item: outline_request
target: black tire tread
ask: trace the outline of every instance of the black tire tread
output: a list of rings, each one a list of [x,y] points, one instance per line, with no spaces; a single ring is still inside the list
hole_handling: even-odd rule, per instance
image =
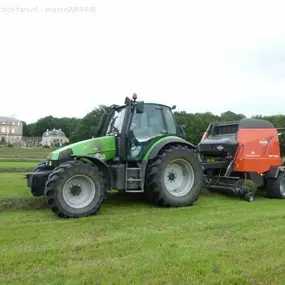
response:
[[[192,154],[195,154],[195,152],[187,146],[179,144],[173,144],[169,146],[166,146],[168,147],[162,149],[158,155],[151,161],[149,163],[146,174],[145,183],[145,189],[147,193],[148,199],[157,206],[171,207],[171,203],[160,194],[158,179],[157,174],[158,171],[162,162],[162,160],[175,150],[185,150]],[[191,205],[196,201],[197,201],[199,195],[196,195],[196,196],[193,201],[191,201],[186,205]]]
[[[79,166],[84,167],[88,170],[93,172],[97,172],[99,179],[100,186],[106,185],[106,179],[103,174],[97,166],[92,164],[86,163],[82,161],[78,160],[74,160],[70,161],[67,161],[63,163],[56,168],[54,170],[50,175],[46,183],[46,189],[45,193],[47,200],[48,207],[56,214],[60,217],[65,218],[74,218],[79,217],[77,214],[66,213],[66,211],[60,207],[60,205],[56,203],[55,194],[55,186],[61,175],[64,175],[65,171],[74,167],[75,166]],[[99,212],[101,205],[105,197],[105,193],[106,189],[100,194],[100,200],[97,207],[87,212],[83,215],[80,215],[80,217],[96,214]]]
[[[285,199],[285,198],[280,191],[280,185],[282,180],[285,179],[285,172],[280,171],[277,178],[275,179],[271,179],[271,183],[267,183],[267,185],[268,185],[266,190],[267,194],[267,197],[270,198],[281,199]]]
[[[44,196],[45,191],[44,187],[34,186],[32,186],[31,189],[31,194],[36,197]],[[44,162],[46,161],[42,162],[35,168],[34,168],[32,172],[38,172],[44,170],[46,167],[46,162]]]

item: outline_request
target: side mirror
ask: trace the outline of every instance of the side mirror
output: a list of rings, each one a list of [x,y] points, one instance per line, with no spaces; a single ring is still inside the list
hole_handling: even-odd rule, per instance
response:
[[[138,103],[137,101],[136,109],[136,113],[143,113],[144,111],[144,101],[139,101]]]

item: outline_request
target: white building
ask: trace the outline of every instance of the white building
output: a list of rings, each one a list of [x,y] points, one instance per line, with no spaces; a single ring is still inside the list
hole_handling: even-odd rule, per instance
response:
[[[48,146],[52,147],[56,147],[61,146],[66,143],[69,143],[69,139],[67,138],[65,134],[61,129],[57,130],[56,129],[50,130],[47,129],[45,133],[43,134],[42,139],[42,143],[41,141],[42,146],[48,145]]]
[[[21,121],[17,119],[12,117],[8,117],[0,116],[0,144],[20,144],[23,136],[23,125]]]

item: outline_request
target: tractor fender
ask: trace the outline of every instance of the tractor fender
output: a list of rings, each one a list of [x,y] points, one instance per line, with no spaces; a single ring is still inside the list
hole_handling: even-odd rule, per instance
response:
[[[266,178],[277,178],[279,174],[281,171],[284,172],[285,172],[285,165],[283,166],[271,166],[270,170],[265,175]]]
[[[161,142],[155,145],[151,150],[151,151],[147,157],[145,155],[144,161],[146,157],[148,161],[149,160],[155,158],[164,147],[171,144],[178,143],[183,144],[193,149],[197,149],[196,146],[195,146],[189,142],[181,138],[177,137],[175,138],[167,138]]]
[[[106,177],[108,190],[111,190],[113,186],[112,172],[111,171],[110,167],[102,160],[94,156],[88,155],[71,155],[71,157],[78,159],[78,160],[85,159],[89,160],[91,163],[97,166],[98,166],[105,176]]]

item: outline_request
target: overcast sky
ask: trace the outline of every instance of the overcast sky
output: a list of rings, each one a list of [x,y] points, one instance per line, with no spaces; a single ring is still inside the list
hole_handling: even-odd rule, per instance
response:
[[[120,1],[116,0],[86,1],[24,1],[0,0],[0,27],[1,31],[0,52],[0,115],[14,116],[29,123],[48,115],[60,117],[67,116],[82,117],[100,104],[121,104],[126,96],[131,96],[135,91],[141,100],[177,105],[177,109],[192,112],[203,112],[210,111],[217,114],[229,110],[247,115],[285,113],[285,29],[284,4],[280,1],[166,1]],[[67,8],[70,7],[88,7],[92,12],[47,12],[45,8]],[[23,8],[37,8],[37,12],[21,12]]]

